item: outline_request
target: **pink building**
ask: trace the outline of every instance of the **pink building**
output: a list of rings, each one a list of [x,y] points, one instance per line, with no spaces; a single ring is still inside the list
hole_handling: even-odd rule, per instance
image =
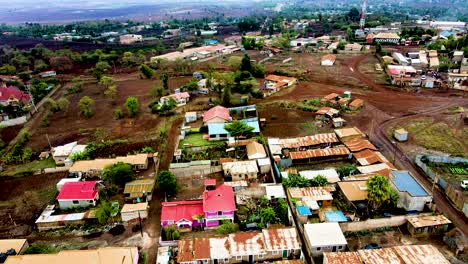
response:
[[[178,228],[191,230],[194,227],[198,227],[203,225],[203,200],[195,200],[191,201],[162,202],[161,223],[163,227],[165,227],[170,225],[174,225]]]
[[[203,209],[205,216],[205,225],[207,228],[219,226],[221,221],[226,220],[234,222],[234,215],[236,208],[234,193],[233,188],[224,184],[213,188],[215,186],[206,186],[206,189],[203,194]]]

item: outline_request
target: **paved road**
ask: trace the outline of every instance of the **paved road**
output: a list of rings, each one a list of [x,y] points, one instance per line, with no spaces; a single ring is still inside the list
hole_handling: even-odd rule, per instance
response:
[[[422,171],[419,168],[397,145],[392,143],[386,134],[386,129],[397,123],[411,118],[412,119],[421,116],[425,116],[435,114],[439,114],[445,111],[449,106],[460,105],[456,103],[447,103],[418,114],[414,114],[402,117],[389,119],[381,123],[373,129],[371,140],[379,145],[390,153],[394,153],[395,160],[394,163],[398,162],[402,168],[406,169],[412,173],[428,190],[431,190],[433,186],[432,180]],[[454,208],[442,189],[437,187],[433,189],[433,201],[435,202],[437,210],[441,212],[449,218],[453,223],[456,226],[468,236],[468,224],[467,217],[461,212]]]

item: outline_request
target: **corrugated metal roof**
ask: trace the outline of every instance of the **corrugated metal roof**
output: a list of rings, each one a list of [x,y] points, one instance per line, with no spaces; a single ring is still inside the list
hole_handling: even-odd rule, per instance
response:
[[[307,179],[311,180],[319,175],[324,176],[330,184],[331,183],[335,183],[339,181],[340,181],[340,179],[338,174],[335,169],[324,169],[322,170],[311,170],[301,171],[300,170],[299,175]]]
[[[369,141],[365,139],[361,138],[355,138],[353,139],[352,139],[344,141],[344,144],[353,152],[355,152],[367,149],[373,150],[377,150],[377,148]]]
[[[410,224],[416,228],[430,226],[434,226],[448,224],[452,223],[449,219],[444,216],[445,215],[440,214],[441,215],[420,215],[412,217],[408,217],[407,219]]]
[[[304,232],[311,247],[334,246],[343,245],[347,245],[346,239],[344,236],[339,224],[334,222],[330,222],[326,223],[306,224],[304,226]]]
[[[440,252],[437,248],[432,245],[409,245],[405,246],[397,246],[392,248],[404,262],[406,264],[448,264],[450,263]]]
[[[352,128],[347,128],[335,129],[334,131],[339,138],[348,137],[364,137],[365,135],[364,133],[360,131],[357,127],[350,127]]]
[[[377,163],[379,164],[375,164],[366,166],[359,166],[357,167],[358,171],[364,174],[375,173],[373,172],[381,171],[387,169],[395,169],[389,165],[392,165],[388,163]]]
[[[302,151],[290,152],[290,156],[292,160],[305,159],[318,157],[337,156],[347,155],[350,153],[347,147],[337,147],[335,148],[319,149]]]
[[[343,181],[337,183],[342,192],[346,197],[349,201],[359,201],[366,200],[368,192],[367,191],[367,186],[366,181]]]
[[[239,233],[230,234],[229,237],[230,248],[230,252],[232,256],[260,255],[265,253],[264,242],[262,233],[242,232],[237,232]]]
[[[324,133],[308,136],[293,138],[286,138],[282,139],[274,138],[269,138],[268,142],[271,148],[272,145],[278,145],[282,148],[295,148],[312,146],[327,143],[335,143],[339,141],[334,133]]]
[[[150,193],[152,192],[155,184],[155,180],[153,179],[145,179],[143,180],[137,180],[130,182],[125,185],[124,193],[126,194],[129,193],[133,195],[137,195],[134,197],[141,195],[143,192]]]
[[[296,229],[297,228],[291,227],[289,228],[277,228],[263,229],[262,232],[264,237],[265,249],[268,251],[283,250],[300,249],[301,247],[298,237]]]
[[[333,200],[331,193],[330,193],[332,189],[329,187],[308,187],[302,188],[292,187],[294,188],[289,188],[288,191],[291,197],[294,198],[310,197],[312,199],[318,201],[329,200]]]
[[[211,259],[227,259],[231,258],[231,255],[229,251],[230,246],[229,245],[228,237],[223,237],[221,238],[211,238],[209,239],[210,249],[210,255]]]
[[[235,174],[233,175],[243,174],[258,173],[258,168],[257,164],[255,160],[249,160],[245,161],[227,162],[222,164],[222,167],[225,173]]]
[[[392,171],[391,174],[391,180],[400,192],[406,192],[412,196],[426,196],[430,195],[428,193],[416,179],[407,171]]]
[[[330,264],[362,264],[362,263],[357,252],[324,252],[323,255],[323,263]]]
[[[366,149],[359,152],[353,153],[354,158],[355,157],[359,164],[364,166],[369,165],[376,163],[382,163],[389,162],[380,152],[367,149]]]
[[[363,263],[370,264],[405,264],[391,248],[385,248],[381,249],[363,250],[358,250],[358,253]]]

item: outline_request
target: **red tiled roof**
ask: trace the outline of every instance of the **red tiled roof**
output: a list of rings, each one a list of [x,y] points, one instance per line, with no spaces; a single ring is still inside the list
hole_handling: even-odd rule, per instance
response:
[[[12,86],[10,86],[6,88],[0,88],[0,101],[7,101],[11,99],[15,99],[19,101],[21,101],[25,103],[29,103],[31,98],[30,94],[22,91],[18,89],[19,88]]]
[[[212,108],[204,113],[203,117],[203,121],[206,122],[212,119],[213,118],[218,117],[227,120],[230,118],[229,109],[222,106],[216,106]]]
[[[185,219],[191,221],[195,215],[203,214],[203,200],[195,200],[193,201],[187,201],[167,202],[163,202],[162,205],[161,217],[161,221],[172,221],[176,222]]]
[[[232,211],[236,210],[233,188],[224,184],[219,186],[214,190],[208,191],[204,191],[203,196],[203,212]]]
[[[83,182],[69,182],[65,183],[56,199],[59,200],[91,200],[96,197],[99,189],[95,188],[97,181],[85,181]]]

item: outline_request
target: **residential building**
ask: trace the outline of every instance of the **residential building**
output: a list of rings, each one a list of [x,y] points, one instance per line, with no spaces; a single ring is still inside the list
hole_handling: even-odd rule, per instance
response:
[[[236,210],[236,205],[235,201],[233,188],[229,186],[223,184],[211,190],[205,190],[203,193],[203,210],[205,217],[205,227],[210,228],[215,228],[220,225],[220,221],[227,220],[234,222],[234,214]]]
[[[176,105],[177,106],[181,106],[186,105],[189,101],[190,97],[189,93],[185,92],[181,92],[183,93],[177,93],[166,96],[161,97],[159,103],[159,105],[169,104],[172,101],[174,101]]]
[[[348,106],[352,111],[357,110],[364,106],[364,101],[361,99],[356,99],[352,101]]]
[[[345,141],[350,139],[359,138],[365,137],[365,134],[362,132],[356,127],[352,127],[348,128],[344,128],[338,129],[333,130],[340,140]]]
[[[267,157],[266,152],[264,146],[256,141],[253,141],[246,145],[247,155],[247,156],[249,160],[262,159]]]
[[[143,202],[145,203],[128,204],[124,204],[120,212],[122,221],[126,223],[133,221],[139,221],[139,219],[146,219],[148,216],[148,209],[149,207],[147,202]]]
[[[367,181],[365,180],[358,180],[354,181],[342,181],[337,183],[339,188],[341,192],[348,202],[352,203],[357,202],[366,201],[367,199],[368,194],[367,189]]]
[[[56,185],[57,190],[60,192],[63,187],[65,183],[70,182],[78,182],[82,180],[80,177],[75,177],[77,178],[64,178],[59,181]]]
[[[286,194],[285,192],[282,184],[278,184],[274,185],[269,185],[265,186],[266,196],[267,199],[269,200],[277,198],[281,198],[286,199]]]
[[[153,57],[151,57],[151,62],[156,61],[163,60],[174,61],[178,59],[187,59],[196,60],[198,59],[197,54],[209,54],[212,56],[222,54],[224,50],[225,52],[227,47],[223,44],[217,44],[219,45],[207,46],[197,47],[195,48],[185,49],[182,51],[177,51]],[[238,50],[236,46],[233,50]]]
[[[300,170],[299,175],[309,180],[311,180],[320,175],[321,176],[325,177],[327,179],[328,183],[336,183],[340,181],[339,175],[335,169],[323,169],[321,170],[309,170],[301,171]]]
[[[466,73],[458,73],[460,74],[454,73],[448,73],[448,83],[450,88],[459,90],[468,91],[468,71],[467,69]]]
[[[294,199],[304,200],[303,198],[307,197],[305,200],[309,200],[314,201],[318,204],[319,207],[324,207],[331,206],[333,201],[333,197],[330,190],[334,190],[334,188],[326,187],[310,187],[298,188],[294,187],[287,189],[289,196]]]
[[[462,51],[454,51],[452,60],[455,62],[462,62],[463,58],[464,58],[464,52]]]
[[[451,221],[446,217],[441,214],[439,215],[425,215],[407,216],[407,228],[411,235],[415,236],[426,235],[440,235],[448,231],[449,226],[451,225]]]
[[[368,140],[361,137],[353,137],[355,138],[351,138],[344,140],[343,141],[343,142],[348,149],[352,152],[359,152],[365,150],[372,150],[374,151],[378,149]]]
[[[366,149],[355,153],[353,153],[353,156],[361,166],[365,166],[374,164],[379,163],[387,163],[389,162],[381,153],[377,151],[373,151],[369,149]]]
[[[295,151],[289,153],[289,157],[293,164],[297,164],[308,163],[316,161],[331,160],[341,160],[347,158],[351,152],[345,147],[334,147],[332,148],[320,149],[316,149],[301,151]]]
[[[284,259],[289,258],[295,256],[300,256],[301,252],[301,244],[298,238],[298,235],[295,227],[291,227],[287,228],[271,228],[262,230],[264,244],[265,254],[266,259],[278,259],[282,258]]]
[[[399,197],[398,207],[403,208],[408,211],[422,211],[427,203],[432,202],[432,197],[426,189],[407,171],[392,171],[390,175],[390,182],[393,188],[397,190]]]
[[[390,43],[397,44],[400,42],[400,38],[398,34],[396,33],[386,32],[383,32],[379,33],[373,37],[374,42],[385,43]]]
[[[350,51],[357,52],[361,51],[363,46],[357,43],[351,43],[353,44],[349,43],[351,44],[346,44],[345,47],[345,51]]]
[[[15,251],[15,255],[20,255],[24,253],[29,246],[29,245],[26,239],[0,239],[0,251],[1,253],[5,253],[9,250],[13,249]]]
[[[329,107],[322,107],[315,112],[316,116],[316,119],[323,120],[327,120],[332,119],[337,116],[338,116],[339,112],[339,110]]]
[[[83,182],[68,182],[64,184],[58,196],[57,195],[57,200],[61,209],[67,209],[73,207],[91,207],[96,206],[97,201],[99,198],[99,191],[97,187],[98,184],[97,181],[85,181]]]
[[[224,123],[208,123],[208,128],[209,140],[225,140],[229,138],[230,137],[230,133],[224,128],[226,124]],[[239,120],[239,121],[244,123],[251,127],[255,129],[251,132],[255,134],[261,133],[260,132],[260,127],[258,122],[258,118],[248,118],[250,119],[245,119]]]
[[[141,180],[137,180],[129,182],[125,185],[124,192],[123,192],[126,200],[137,200],[137,202],[142,201],[147,202],[151,201],[152,197],[153,189],[154,189],[155,181],[154,179],[143,179]]]
[[[108,248],[103,248],[83,250],[63,250],[58,253],[46,254],[34,254],[14,256],[8,257],[4,264],[44,264],[67,263],[73,264],[77,263],[100,264],[109,264],[113,263],[126,264],[138,264],[139,258],[138,247],[106,247]]]
[[[210,252],[210,257],[214,264],[215,263],[221,264],[226,263],[230,263],[232,256],[231,256],[228,238],[227,236],[225,237],[213,238],[209,238]]]
[[[142,35],[132,34],[127,34],[125,35],[121,35],[119,38],[120,44],[127,45],[133,44],[137,42],[139,42],[143,40],[143,36]]]
[[[459,29],[465,29],[466,25],[466,22],[448,21],[431,21],[429,24],[430,26],[434,28],[446,30]]]
[[[178,248],[177,263],[184,264],[203,263],[207,263],[210,259],[210,243],[209,238],[196,238],[189,240],[178,240]]]
[[[279,91],[280,89],[284,88],[289,87],[297,83],[297,79],[292,77],[273,75],[269,75],[265,77],[264,90],[267,92],[271,93],[275,93]]]
[[[333,127],[336,128],[342,127],[346,125],[347,124],[346,120],[340,117],[337,117],[332,119]]]
[[[336,133],[322,133],[308,136],[292,138],[282,138],[284,139],[276,138],[268,138],[268,143],[270,151],[273,155],[284,155],[283,150],[294,151],[298,151],[302,149],[318,148],[330,146],[339,143]]]
[[[53,77],[57,75],[55,71],[45,71],[40,73],[39,72],[39,76],[43,78]]]
[[[337,104],[338,100],[339,102],[340,96],[340,95],[336,93],[333,93],[329,94],[323,97],[321,100],[322,103],[326,103]]]
[[[230,115],[229,109],[222,106],[215,106],[203,114],[203,122],[205,125],[211,123],[228,123],[232,121],[232,119]]]
[[[393,51],[392,56],[400,65],[404,65],[405,66],[409,64],[409,63],[406,57],[402,54],[398,52],[394,52]]]
[[[29,105],[31,102],[32,98],[30,94],[26,92],[24,92],[13,86],[8,86],[10,87],[0,87],[0,105],[4,105],[3,106],[20,104]]]
[[[334,65],[334,64],[336,60],[336,56],[331,54],[326,54],[328,55],[324,55],[321,59],[321,65],[324,66],[330,66]]]
[[[71,167],[70,166],[69,172],[78,174],[78,176],[99,176],[102,172],[106,166],[112,165],[121,162],[131,164],[134,170],[144,170],[148,169],[148,154],[142,153],[143,154],[129,155],[122,157],[118,157],[111,159],[102,159],[75,161]]]
[[[344,251],[347,245],[347,242],[338,223],[334,222],[326,222],[328,223],[304,224],[304,232],[305,242],[307,247],[310,251],[311,256],[317,256],[321,255],[325,252],[333,252]]]
[[[84,152],[86,148],[86,145],[79,145],[76,141],[71,143],[70,143],[60,146],[54,147],[52,150],[52,156],[54,160],[57,165],[70,164],[73,162],[69,159],[73,154]]]
[[[225,176],[233,181],[245,180],[246,181],[252,180],[256,180],[259,172],[256,160],[248,160],[246,161],[242,161],[226,162],[222,164],[223,171]]]
[[[270,173],[272,168],[270,158],[268,157],[260,159],[258,159],[256,160],[258,165],[260,174],[268,174]]]
[[[174,224],[177,228],[184,230],[192,230],[193,227],[203,226],[203,215],[204,211],[203,208],[204,200],[193,200],[191,201],[186,201],[164,202],[161,203],[162,208],[161,211],[161,223],[162,227],[166,227]]]
[[[363,263],[360,258],[358,252],[324,252],[323,255],[323,264],[363,264]]]

